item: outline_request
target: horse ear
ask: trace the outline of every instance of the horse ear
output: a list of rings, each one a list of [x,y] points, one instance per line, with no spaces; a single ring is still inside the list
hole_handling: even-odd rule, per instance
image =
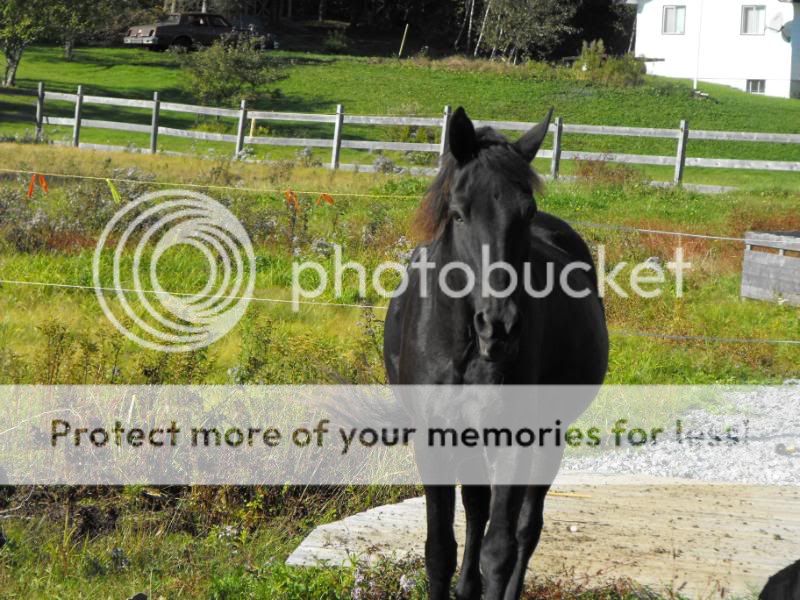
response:
[[[453,114],[450,120],[448,142],[450,151],[455,158],[459,165],[463,166],[476,157],[479,149],[478,142],[474,126],[464,110],[463,107],[459,107]]]
[[[554,108],[551,108],[544,120],[522,136],[515,144],[515,146],[522,156],[530,162],[534,159],[540,148],[542,143],[548,132],[550,123],[553,113]]]

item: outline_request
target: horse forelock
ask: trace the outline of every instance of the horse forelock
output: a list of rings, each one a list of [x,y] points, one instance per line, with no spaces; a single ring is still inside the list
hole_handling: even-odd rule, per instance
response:
[[[476,130],[480,151],[470,164],[476,164],[524,189],[530,189],[531,193],[539,192],[542,187],[542,179],[509,141],[501,134],[490,127],[483,127]],[[452,154],[448,152],[442,158],[439,172],[427,191],[414,219],[414,229],[417,236],[423,241],[430,241],[440,236],[447,222],[453,182],[459,166]]]

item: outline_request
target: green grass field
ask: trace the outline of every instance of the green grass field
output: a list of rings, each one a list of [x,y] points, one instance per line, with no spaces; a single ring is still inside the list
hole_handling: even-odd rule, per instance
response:
[[[283,111],[332,113],[340,102],[349,114],[439,116],[445,104],[464,105],[474,118],[531,121],[539,120],[551,105],[567,123],[675,128],[685,118],[693,129],[800,133],[800,102],[756,96],[719,86],[703,85],[710,98],[694,97],[687,82],[651,79],[638,88],[607,87],[560,76],[543,76],[526,69],[478,61],[454,60],[437,61],[352,57],[281,51],[274,53],[275,61],[283,65],[285,78],[273,86],[281,89],[278,98],[265,92],[255,108]],[[89,94],[149,99],[157,89],[165,101],[194,102],[191,91],[185,88],[177,61],[170,54],[127,49],[80,49],[74,62],[63,62],[59,48],[35,47],[27,51],[20,70],[17,90],[0,90],[0,134],[11,136],[32,132],[33,100],[29,95],[42,80],[51,91],[73,92],[80,83]],[[692,141],[689,147],[689,156],[800,161],[800,145]],[[675,155],[674,140],[572,135],[565,136],[565,150]],[[689,168],[686,177],[687,182],[756,187],[800,187],[798,173],[743,171]],[[271,123],[260,128],[259,134],[311,137],[332,137],[331,125]],[[85,129],[81,138],[84,142],[144,147],[149,144],[144,134]],[[161,137],[162,150],[223,155],[232,152],[231,145]],[[229,120],[198,121],[189,115],[163,113],[163,125],[233,133],[234,124]],[[86,106],[85,117],[149,124],[147,111]],[[401,139],[409,133],[398,128],[346,127],[346,139]],[[255,147],[255,158],[274,159],[293,158],[295,149]],[[436,158],[388,154],[399,164],[433,165]],[[342,161],[371,165],[375,157],[360,151],[345,150]],[[647,178],[671,180],[670,168],[649,167],[639,169]],[[53,102],[46,111],[53,116],[72,116],[69,103]],[[71,133],[62,127],[49,127],[46,134],[53,140],[68,140]],[[575,164],[564,163],[565,174],[575,173]],[[326,152],[315,152],[316,160],[327,162]],[[438,132],[428,133],[434,141]]]
[[[121,598],[143,590],[153,598],[354,598],[357,576],[373,586],[374,598],[398,598],[401,574],[413,580],[407,598],[425,597],[419,563],[360,568],[307,570],[284,567],[283,559],[315,525],[419,492],[408,488],[134,488],[0,488],[0,525],[8,541],[0,551],[0,588],[6,598]],[[196,185],[226,205],[241,221],[256,244],[258,298],[289,299],[293,260],[331,261],[318,251],[320,241],[343,244],[346,259],[372,264],[398,257],[412,245],[411,217],[429,180],[391,175],[332,172],[299,164],[290,153],[269,149],[273,164],[251,164],[227,160],[230,148],[218,144],[216,156],[207,159],[84,151],[48,145],[0,142],[0,168],[91,176],[96,180],[49,177],[49,193],[26,198],[29,175],[0,172],[0,279],[91,286],[91,256],[99,232],[117,208],[104,178],[116,178],[123,202],[159,188],[158,182]],[[92,291],[0,284],[0,383],[260,383],[383,382],[381,309],[304,306],[297,314],[285,305],[254,301],[238,327],[208,349],[177,357],[144,350],[121,336],[107,322]],[[329,112],[341,101],[350,113],[439,115],[443,104],[464,104],[475,118],[533,120],[552,104],[568,122],[672,128],[683,117],[697,128],[800,133],[800,103],[753,96],[710,85],[711,100],[695,99],[684,82],[650,81],[639,89],[614,89],[558,80],[538,81],[520,70],[477,63],[402,61],[280,52],[274,56],[285,63],[287,78],[278,83],[283,97],[257,103],[263,109]],[[668,293],[654,299],[607,297],[606,304],[613,335],[609,383],[773,383],[800,375],[800,346],[671,340],[629,335],[633,333],[800,340],[800,307],[739,299],[742,244],[577,227],[593,248],[605,245],[609,263],[638,262],[654,256],[666,262],[679,244],[692,264],[683,299]],[[748,230],[800,230],[800,180],[796,174],[688,170],[688,181],[740,185],[741,191],[711,197],[677,189],[655,189],[641,182],[644,177],[670,178],[666,170],[637,171],[610,166],[582,170],[582,182],[551,184],[539,201],[540,208],[577,223],[600,223],[740,237]],[[118,49],[80,49],[74,63],[63,63],[58,48],[30,48],[22,64],[18,91],[0,91],[0,134],[13,137],[32,130],[32,91],[41,79],[53,90],[72,91],[79,82],[91,93],[148,99],[156,88],[169,100],[192,102],[169,55]],[[800,160],[800,145],[691,144],[690,155]],[[203,258],[190,252],[173,255],[161,281],[171,291],[195,291],[207,272]],[[672,154],[671,141],[568,137],[566,148]],[[529,591],[529,598],[630,599],[644,597],[628,584],[601,591],[547,585]],[[342,299],[325,294],[317,300],[384,305],[374,294],[360,299],[353,280],[346,280]],[[143,139],[86,129],[85,141],[126,145]],[[164,149],[205,154],[212,145],[195,146],[165,139]],[[641,414],[670,416],[686,406],[640,407]],[[227,126],[175,117],[166,125],[209,128]],[[319,135],[321,130],[293,126],[273,131],[289,135]],[[300,210],[294,214],[283,197],[288,188],[299,193]],[[315,202],[321,191],[333,195],[334,205]],[[146,115],[131,110],[125,116],[147,122]],[[371,162],[370,156],[351,154],[344,159]],[[354,129],[350,137],[376,134]]]

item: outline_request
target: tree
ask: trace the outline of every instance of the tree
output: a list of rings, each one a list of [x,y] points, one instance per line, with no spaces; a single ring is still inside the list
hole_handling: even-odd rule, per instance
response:
[[[51,8],[49,0],[4,0],[0,5],[0,50],[4,55],[6,63],[2,83],[2,87],[10,87],[15,85],[17,71],[25,49],[32,43],[41,38],[47,30],[49,22]]]
[[[52,5],[55,38],[61,41],[64,46],[64,58],[72,61],[76,42],[83,38],[92,37],[99,32],[110,19],[112,11],[119,9],[112,0],[53,0]]]
[[[482,48],[485,53],[490,47],[492,56],[499,54],[513,60],[525,56],[541,59],[550,58],[555,50],[564,40],[578,32],[577,28],[572,24],[581,2],[580,0],[487,0],[476,55]]]
[[[208,48],[180,55],[181,65],[188,75],[186,83],[187,88],[202,102],[210,104],[238,104],[241,99],[254,99],[264,86],[279,79],[280,74],[269,54],[260,49],[258,40],[246,36],[233,43],[226,41],[218,41]]]

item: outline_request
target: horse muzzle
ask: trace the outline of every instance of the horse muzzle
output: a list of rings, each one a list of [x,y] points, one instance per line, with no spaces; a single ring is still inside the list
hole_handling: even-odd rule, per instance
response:
[[[478,348],[480,358],[488,362],[506,362],[512,360],[517,356],[519,349],[519,339],[488,339],[478,336]]]
[[[474,318],[474,325],[480,357],[488,362],[502,362],[514,359],[519,351],[519,312],[514,302],[507,302],[502,304],[497,303],[485,310],[478,311]]]

